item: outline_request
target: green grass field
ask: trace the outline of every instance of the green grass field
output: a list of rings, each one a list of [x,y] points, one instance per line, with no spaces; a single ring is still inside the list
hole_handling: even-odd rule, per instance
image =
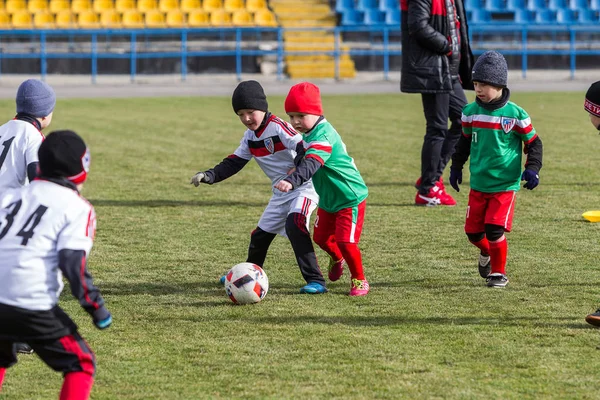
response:
[[[234,178],[213,186],[192,187],[188,180],[196,171],[212,167],[237,147],[244,129],[231,110],[230,98],[180,98],[59,100],[50,130],[72,128],[84,137],[92,150],[92,169],[83,194],[96,206],[99,229],[89,265],[115,319],[112,328],[99,332],[65,287],[61,305],[71,314],[97,355],[98,369],[92,399],[285,399],[289,398],[420,399],[598,399],[597,379],[600,362],[598,330],[584,323],[585,315],[600,306],[600,274],[598,262],[600,225],[583,221],[581,212],[600,208],[600,169],[597,164],[600,140],[583,109],[583,93],[513,93],[512,99],[528,111],[545,147],[541,184],[533,191],[519,191],[513,230],[509,235],[508,272],[511,283],[506,289],[488,289],[476,270],[478,250],[467,242],[463,227],[468,190],[468,173],[454,208],[421,208],[413,206],[425,122],[418,95],[388,95],[324,96],[325,114],[341,134],[370,189],[361,249],[372,290],[366,298],[348,298],[348,272],[321,297],[298,294],[303,282],[287,239],[275,239],[265,265],[270,281],[269,295],[256,306],[234,306],[217,280],[232,265],[245,260],[249,236],[270,196],[269,181],[253,162]],[[18,364],[7,372],[1,399],[56,399],[63,379],[34,356],[21,356]],[[272,112],[284,118],[283,97],[269,97]],[[14,109],[13,101],[0,102],[0,114],[10,119]],[[325,253],[317,254],[326,266]]]

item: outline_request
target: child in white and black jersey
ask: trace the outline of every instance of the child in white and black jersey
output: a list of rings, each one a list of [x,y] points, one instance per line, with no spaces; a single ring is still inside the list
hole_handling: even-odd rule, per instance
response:
[[[79,193],[87,176],[89,161],[89,151],[81,138],[73,131],[56,131],[48,136],[39,149],[39,177],[26,187],[7,190],[0,195],[0,301],[0,390],[7,369],[16,363],[16,342],[27,342],[47,365],[65,375],[60,399],[89,399],[96,367],[94,353],[79,333],[76,325],[57,303],[63,287],[63,275],[69,282],[71,291],[99,329],[107,328],[112,322],[112,318],[87,268],[87,258],[92,247],[96,223],[94,208]]]
[[[274,186],[295,167],[294,159],[303,152],[302,135],[296,132],[291,125],[272,114],[268,110],[268,103],[262,86],[257,82],[252,80],[239,83],[232,96],[232,106],[243,125],[247,128],[237,149],[212,169],[199,172],[190,180],[197,187],[201,183],[214,184],[237,174],[253,157]],[[309,230],[309,219],[317,205],[319,197],[313,187],[312,181],[308,181],[291,193],[285,193],[275,190],[256,227],[251,235],[247,261],[263,267],[269,246],[278,233],[289,238],[306,285],[300,289],[300,293],[319,294],[327,292],[325,281],[319,268]],[[220,280],[224,284],[224,276]]]

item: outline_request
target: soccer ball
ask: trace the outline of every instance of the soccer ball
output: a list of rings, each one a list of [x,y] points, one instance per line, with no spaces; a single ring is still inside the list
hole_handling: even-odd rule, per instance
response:
[[[250,304],[260,302],[266,295],[269,287],[268,278],[263,269],[257,265],[249,262],[245,262],[233,266],[226,275],[225,282],[225,289],[227,294],[232,301],[237,304]]]

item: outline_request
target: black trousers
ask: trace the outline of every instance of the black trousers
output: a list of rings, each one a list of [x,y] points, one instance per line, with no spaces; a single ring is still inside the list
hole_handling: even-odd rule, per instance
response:
[[[418,191],[422,194],[427,194],[440,178],[447,164],[451,158],[462,131],[461,122],[462,110],[467,103],[465,94],[459,81],[456,78],[453,82],[453,91],[449,93],[431,94],[422,94],[422,101],[426,124],[426,132],[424,139],[421,156],[421,184]],[[450,119],[450,128],[447,127]]]

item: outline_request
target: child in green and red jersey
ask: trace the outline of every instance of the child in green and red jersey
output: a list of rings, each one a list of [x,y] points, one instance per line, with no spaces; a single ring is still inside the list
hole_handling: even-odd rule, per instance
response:
[[[287,177],[277,183],[274,187],[283,192],[287,192],[298,187],[311,178],[316,191],[320,197],[314,229],[314,240],[331,258],[329,268],[329,277],[333,282],[342,276],[345,263],[351,272],[351,285],[350,296],[365,296],[369,291],[369,285],[364,275],[361,252],[358,246],[363,225],[368,189],[353,160],[348,154],[340,136],[329,122],[324,118],[319,88],[312,83],[304,82],[292,86],[285,101],[285,110],[288,115],[294,128],[303,134],[305,153],[304,157]]]
[[[462,178],[462,169],[470,155],[470,190],[465,226],[465,230],[470,242],[480,249],[479,266],[479,274],[486,279],[488,287],[505,287],[508,282],[505,271],[508,245],[504,233],[511,231],[514,210],[517,192],[520,188],[520,180],[526,181],[524,187],[532,191],[539,183],[539,171],[542,166],[542,143],[531,123],[530,117],[525,110],[509,100],[510,92],[507,86],[507,62],[500,53],[490,50],[479,57],[474,65],[472,77],[477,99],[463,108],[462,123],[463,132],[456,147],[452,160],[450,179],[451,186],[458,191]],[[525,169],[522,174],[522,145],[526,155]]]

